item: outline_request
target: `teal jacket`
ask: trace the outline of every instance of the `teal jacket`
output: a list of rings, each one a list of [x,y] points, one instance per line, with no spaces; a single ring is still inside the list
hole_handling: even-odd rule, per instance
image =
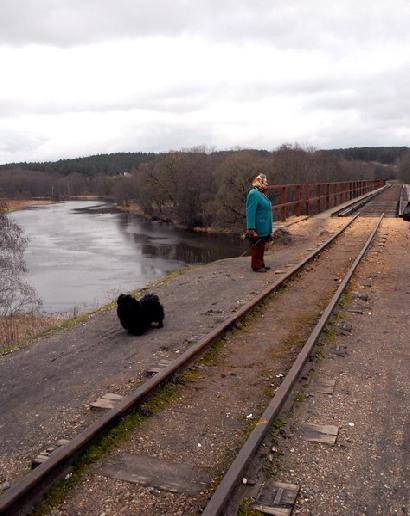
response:
[[[257,189],[253,187],[248,193],[246,205],[246,210],[247,228],[255,230],[259,237],[269,236],[272,232],[272,206],[270,200]]]

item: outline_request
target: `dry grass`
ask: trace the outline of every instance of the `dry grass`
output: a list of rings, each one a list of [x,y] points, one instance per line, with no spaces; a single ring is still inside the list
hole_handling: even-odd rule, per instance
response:
[[[140,215],[144,216],[144,212],[140,205],[133,201],[129,201],[125,203],[118,204],[118,208],[122,211],[129,213]]]
[[[79,195],[77,196],[71,196],[70,195],[69,200],[84,201],[97,201],[101,200],[99,195]]]
[[[7,204],[7,212],[11,212],[16,211],[32,206],[34,206],[50,204],[53,201],[45,200],[33,200],[12,199],[0,199],[3,202]]]
[[[20,314],[4,317],[0,317],[0,351],[3,351],[21,341],[36,336],[62,321],[60,317],[53,315],[27,314]]]

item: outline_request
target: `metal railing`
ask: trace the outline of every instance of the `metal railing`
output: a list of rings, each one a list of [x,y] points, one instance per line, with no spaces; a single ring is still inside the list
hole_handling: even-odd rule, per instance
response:
[[[384,186],[386,180],[378,179],[376,180],[367,180],[344,182],[322,183],[290,184],[282,184],[268,186],[269,190],[268,195],[272,202],[272,209],[277,219],[284,220],[291,215],[300,216],[318,213],[363,195]]]

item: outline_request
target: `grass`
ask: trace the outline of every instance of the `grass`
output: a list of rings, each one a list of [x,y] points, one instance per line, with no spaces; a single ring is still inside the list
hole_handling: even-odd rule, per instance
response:
[[[179,375],[177,379],[177,382],[183,385],[187,383],[189,383],[197,381],[203,378],[198,368],[194,367],[188,369]]]
[[[339,301],[339,305],[341,308],[345,308],[349,303],[351,300],[351,292],[349,288],[346,288],[344,292],[342,294]]]
[[[276,393],[277,387],[271,386],[272,385],[268,385],[264,387],[263,392],[264,396],[268,398],[268,399],[272,399]]]
[[[7,213],[20,210],[35,205],[43,205],[50,204],[53,202],[50,200],[36,200],[32,199],[28,200],[18,199],[1,199],[6,203],[7,207]]]
[[[332,327],[326,326],[323,330],[323,334],[326,340],[329,344],[333,342],[334,341],[336,337],[336,333]]]
[[[156,414],[160,412],[169,406],[172,402],[176,401],[179,397],[178,388],[176,385],[170,383],[166,383],[158,393],[142,405],[141,409],[144,414]]]
[[[50,487],[45,496],[45,501],[33,512],[33,516],[42,516],[49,513],[52,509],[60,503],[64,497],[74,486],[78,484],[89,470],[90,466],[98,461],[108,452],[127,438],[130,432],[142,424],[145,417],[138,412],[136,412],[127,416],[118,424],[97,440],[74,464],[72,472],[67,475],[64,479],[56,482]]]
[[[54,482],[45,495],[45,501],[33,512],[33,516],[42,516],[51,512],[64,498],[69,491],[81,482],[81,481],[88,472],[91,466],[96,463],[130,437],[131,432],[140,426],[149,415],[156,414],[162,411],[179,398],[179,386],[172,384],[165,384],[154,396],[142,405],[140,409],[126,416],[117,424],[102,436],[98,438],[78,460],[74,463],[72,472],[66,475],[65,479]]]
[[[213,343],[200,360],[199,363],[206,366],[212,367],[217,365],[222,350],[224,346],[225,341],[225,337],[221,337]]]
[[[263,514],[259,511],[258,511],[249,507],[253,500],[249,497],[247,497],[242,500],[240,504],[237,512],[237,516],[259,516]]]
[[[6,317],[0,318],[0,356],[5,355],[35,338],[36,336],[46,334],[50,327],[61,324],[61,318],[52,315],[30,314],[16,314],[12,318]]]
[[[277,430],[278,430],[283,427],[284,423],[280,418],[276,418],[273,424],[273,428]]]

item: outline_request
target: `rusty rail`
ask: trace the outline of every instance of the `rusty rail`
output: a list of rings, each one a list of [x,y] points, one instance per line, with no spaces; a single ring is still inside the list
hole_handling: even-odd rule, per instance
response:
[[[291,215],[297,216],[318,213],[348,201],[384,186],[385,181],[381,179],[375,180],[365,180],[344,182],[322,183],[290,184],[281,184],[269,186],[269,196],[272,201],[272,209],[277,219],[284,220]]]
[[[333,311],[350,281],[355,271],[371,244],[384,218],[383,212],[363,247],[345,275],[343,280],[327,306],[285,378],[256,424],[255,428],[249,435],[247,440],[237,455],[202,513],[202,516],[218,516],[223,513],[229,503],[234,491],[240,484],[247,466],[254,456],[257,450],[288,398],[321,333],[325,327]]]
[[[335,241],[357,218],[356,214],[323,243],[313,250],[304,258],[280,277],[274,278],[272,283],[246,304],[185,351],[182,355],[153,377],[142,384],[121,401],[118,405],[81,432],[66,445],[61,447],[45,462],[16,481],[10,488],[0,495],[0,515],[10,516],[30,514],[33,510],[42,500],[49,486],[56,480],[63,477],[75,461],[90,445],[97,438],[102,435],[121,420],[126,415],[134,410],[139,406],[160,387],[174,378],[174,376],[190,365],[211,344],[228,331],[257,305],[282,286]]]

